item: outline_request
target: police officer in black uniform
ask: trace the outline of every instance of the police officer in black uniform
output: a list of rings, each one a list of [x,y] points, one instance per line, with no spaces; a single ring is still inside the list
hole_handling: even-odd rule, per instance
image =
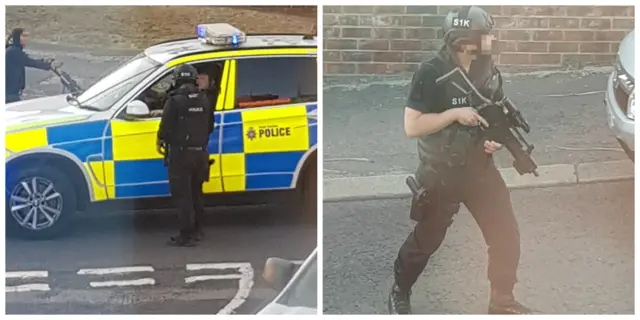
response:
[[[402,245],[394,264],[394,282],[387,302],[390,314],[411,314],[410,300],[411,288],[424,269],[429,259],[441,244],[461,202],[467,207],[480,227],[488,247],[489,262],[488,275],[491,285],[491,292],[488,310],[490,314],[527,314],[532,312],[515,300],[513,293],[520,256],[519,231],[510,200],[510,194],[499,172],[493,162],[492,153],[501,148],[501,144],[483,139],[481,127],[489,125],[471,106],[467,98],[450,83],[436,84],[436,80],[458,66],[463,69],[474,83],[488,83],[487,78],[495,79],[499,74],[486,51],[491,44],[492,17],[480,7],[472,6],[455,10],[447,15],[444,22],[444,45],[436,57],[421,65],[414,75],[404,113],[404,127],[407,137],[418,137],[418,150],[420,163],[415,175],[419,185],[427,190],[426,197],[420,202],[414,197],[411,207],[411,219],[417,222],[413,231]],[[502,90],[499,85],[492,88],[478,88],[496,100],[501,98]]]
[[[179,212],[180,226],[180,235],[170,238],[170,244],[178,246],[192,246],[202,237],[201,221],[204,211],[202,196],[203,183],[208,180],[209,172],[209,163],[207,147],[210,135],[214,128],[214,114],[210,102],[204,93],[196,86],[197,72],[193,66],[184,63],[176,68],[174,77],[175,87],[165,104],[157,138],[157,148],[160,153],[161,149],[165,145],[164,152],[168,152],[168,167],[171,193]]]

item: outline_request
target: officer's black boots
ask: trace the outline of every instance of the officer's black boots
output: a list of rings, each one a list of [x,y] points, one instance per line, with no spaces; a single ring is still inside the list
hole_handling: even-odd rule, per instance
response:
[[[204,239],[204,233],[202,229],[200,228],[196,228],[196,230],[194,234],[194,240],[196,241],[200,241]]]
[[[394,283],[391,289],[388,299],[388,308],[389,314],[412,314],[411,310],[410,297],[411,293],[410,290],[405,290],[401,289],[398,285]]]
[[[500,293],[494,290],[492,290],[491,296],[488,309],[488,314],[535,314],[532,310],[524,306],[516,301],[512,293]]]
[[[181,235],[179,235],[174,237],[170,237],[170,239],[168,243],[173,246],[187,247],[191,247],[196,245],[196,241],[193,237],[189,237]]]

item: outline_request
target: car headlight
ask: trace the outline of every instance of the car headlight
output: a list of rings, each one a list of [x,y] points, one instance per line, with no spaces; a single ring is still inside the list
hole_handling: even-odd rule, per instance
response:
[[[632,120],[635,120],[635,92],[636,91],[632,92],[629,98],[627,108],[627,117]]]

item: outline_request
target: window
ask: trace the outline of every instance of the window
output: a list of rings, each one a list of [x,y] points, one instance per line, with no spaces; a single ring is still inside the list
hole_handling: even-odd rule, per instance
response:
[[[253,58],[241,59],[237,61],[237,79],[235,108],[252,108],[264,106],[290,104],[312,102],[317,100],[317,57],[279,57],[277,58]]]

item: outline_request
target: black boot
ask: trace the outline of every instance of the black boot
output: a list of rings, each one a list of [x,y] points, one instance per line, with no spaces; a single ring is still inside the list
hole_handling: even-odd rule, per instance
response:
[[[198,242],[204,239],[204,233],[202,229],[198,228],[196,228],[196,230],[194,234],[194,239],[197,243]]]
[[[191,247],[195,246],[195,242],[193,238],[191,237],[186,236],[182,235],[179,235],[174,237],[170,237],[168,244],[174,246],[187,247]]]
[[[516,301],[512,293],[502,293],[492,290],[491,296],[488,309],[488,314],[534,314],[533,310],[528,308]]]
[[[391,289],[388,299],[388,308],[389,314],[412,314],[411,310],[410,297],[411,293],[410,290],[405,290],[401,289],[398,285],[394,283]]]

